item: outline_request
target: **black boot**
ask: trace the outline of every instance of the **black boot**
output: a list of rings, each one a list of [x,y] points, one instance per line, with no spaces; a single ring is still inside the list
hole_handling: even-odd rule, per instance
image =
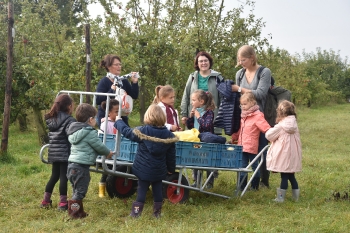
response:
[[[68,203],[68,213],[69,217],[73,219],[84,218],[89,215],[84,211],[82,200],[69,200]]]
[[[154,217],[159,218],[161,217],[161,213],[162,205],[164,203],[160,202],[154,202],[153,209],[153,215]]]
[[[141,216],[142,210],[143,212],[144,203],[135,201],[134,203],[133,201],[132,208],[130,215],[130,216],[136,218],[140,216]]]

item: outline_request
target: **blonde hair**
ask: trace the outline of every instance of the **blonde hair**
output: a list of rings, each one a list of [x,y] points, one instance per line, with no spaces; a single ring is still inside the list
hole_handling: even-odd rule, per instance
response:
[[[242,103],[242,101],[247,101],[249,103],[253,103],[253,105],[256,105],[257,103],[256,99],[253,93],[251,92],[247,92],[243,94],[240,98],[240,103]]]
[[[276,123],[280,122],[282,119],[288,116],[293,115],[296,117],[297,117],[295,105],[291,102],[286,100],[284,100],[280,102],[276,110],[277,112]]]
[[[155,88],[155,92],[156,96],[154,97],[153,104],[157,104],[161,102],[161,98],[164,98],[170,95],[170,94],[175,92],[174,88],[169,85],[162,86],[160,85]]]
[[[239,57],[250,58],[248,59],[253,58],[252,66],[253,65],[255,66],[257,63],[257,56],[255,51],[253,47],[248,45],[244,45],[238,50],[237,55],[237,63],[236,67],[240,66],[240,61]]]
[[[216,107],[212,94],[208,91],[206,91],[206,92],[200,89],[199,89],[195,91],[191,94],[197,96],[198,100],[203,100],[206,107],[206,109],[214,110]]]
[[[145,113],[144,118],[144,123],[150,125],[158,127],[162,127],[165,125],[166,121],[166,116],[160,106],[159,106],[155,104],[151,104]]]

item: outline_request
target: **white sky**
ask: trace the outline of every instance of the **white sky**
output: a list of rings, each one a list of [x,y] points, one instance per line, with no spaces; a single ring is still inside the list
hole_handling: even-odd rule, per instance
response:
[[[340,54],[344,60],[346,56],[350,58],[350,0],[256,0],[254,13],[257,18],[262,18],[266,22],[266,26],[262,31],[264,36],[271,33],[273,38],[268,40],[274,48],[286,49],[292,55],[296,53],[301,54],[304,49],[307,53],[316,52],[316,48],[319,47],[323,50],[332,50]],[[225,9],[228,10],[237,7],[242,3],[237,0],[225,0]],[[102,7],[94,5],[89,8],[91,15],[94,16],[98,14],[102,15]],[[127,2],[127,0],[121,0],[121,2]]]

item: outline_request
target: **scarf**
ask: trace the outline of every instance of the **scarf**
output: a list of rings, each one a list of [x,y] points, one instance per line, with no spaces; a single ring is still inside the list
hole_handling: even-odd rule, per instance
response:
[[[179,124],[177,118],[177,114],[174,108],[171,106],[162,102],[166,108],[166,111],[167,123],[173,125],[177,125],[175,126],[179,127]],[[174,121],[175,118],[175,123]]]
[[[206,111],[206,106],[204,106],[200,108],[196,108],[196,110],[200,113],[200,117],[202,117]],[[198,120],[194,115],[194,128],[198,129],[199,131],[200,124],[199,126]]]
[[[249,109],[244,111],[243,109],[241,113],[241,118],[247,117],[248,116],[252,113],[258,110],[259,110],[259,106],[257,105],[255,105],[249,108]]]
[[[109,79],[114,79],[114,85],[119,85],[117,86],[121,88],[123,87],[122,80],[119,79],[119,77],[109,72],[108,71],[106,77],[111,78]]]

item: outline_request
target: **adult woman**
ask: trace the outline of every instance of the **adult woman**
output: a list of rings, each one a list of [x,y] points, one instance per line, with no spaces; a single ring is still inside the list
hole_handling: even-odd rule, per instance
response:
[[[107,93],[115,93],[116,87],[114,84],[114,76],[120,76],[121,72],[122,63],[120,58],[116,55],[111,54],[107,54],[101,62],[100,65],[101,68],[105,68],[108,74],[100,80],[97,87],[96,92]],[[125,90],[127,94],[131,96],[133,99],[137,99],[139,92],[138,79],[136,75],[136,72],[132,72],[131,83],[127,80],[122,80],[121,84],[121,88]],[[101,122],[101,118],[105,117],[105,110],[101,108],[101,103],[108,98],[105,96],[97,96],[96,103],[98,106],[97,123],[99,127]],[[122,117],[124,122],[128,125],[128,116]]]
[[[265,103],[268,92],[271,85],[271,73],[270,69],[266,68],[263,69],[260,75],[260,78],[257,77],[258,70],[260,66],[257,62],[257,57],[254,48],[248,45],[244,45],[238,50],[237,55],[237,63],[236,67],[240,66],[244,67],[236,73],[236,84],[232,86],[232,91],[241,93],[252,92],[257,100],[257,104],[259,105],[260,111],[264,112]],[[261,184],[269,188],[269,173],[266,168],[266,150],[264,156],[265,158],[260,170],[261,172]],[[267,145],[267,141],[264,134],[260,133],[259,146],[258,152],[262,149]],[[255,174],[259,177],[260,175],[259,173]],[[242,78],[242,72],[244,73]]]
[[[122,63],[120,58],[116,55],[111,54],[107,54],[104,58],[100,63],[100,68],[105,68],[107,72],[106,76],[102,78],[99,82],[97,87],[96,92],[107,93],[114,93],[117,87],[114,83],[115,76],[120,76],[121,72]],[[131,83],[126,79],[122,80],[118,85],[129,95],[134,99],[137,99],[139,92],[138,79],[136,76],[137,72],[132,72]],[[96,122],[99,128],[101,123],[101,119],[105,116],[105,110],[101,107],[101,103],[108,98],[105,96],[96,96],[96,103],[98,106],[97,120]],[[104,198],[105,194],[105,188],[107,176],[108,175],[102,174],[99,185],[99,196]],[[121,116],[122,120],[129,126],[128,121],[128,116]]]
[[[221,81],[225,78],[218,72],[211,69],[213,65],[213,59],[210,54],[204,51],[200,51],[196,56],[194,63],[194,67],[196,71],[190,74],[186,84],[182,98],[181,105],[181,111],[182,119],[181,117],[182,124],[186,125],[186,122],[193,108],[191,102],[190,98],[192,93],[199,89],[206,91],[208,91],[212,94],[215,104],[217,107],[214,111],[214,120],[218,113],[218,107],[220,104],[220,99],[218,91],[216,87],[217,78]],[[213,131],[217,134],[221,134],[222,129],[216,127]],[[213,185],[214,179],[211,179],[206,187],[211,188]],[[196,172],[194,169],[194,174],[195,186],[196,184]],[[217,177],[218,173],[216,170],[213,176]],[[207,174],[208,175],[210,174],[208,169]]]

